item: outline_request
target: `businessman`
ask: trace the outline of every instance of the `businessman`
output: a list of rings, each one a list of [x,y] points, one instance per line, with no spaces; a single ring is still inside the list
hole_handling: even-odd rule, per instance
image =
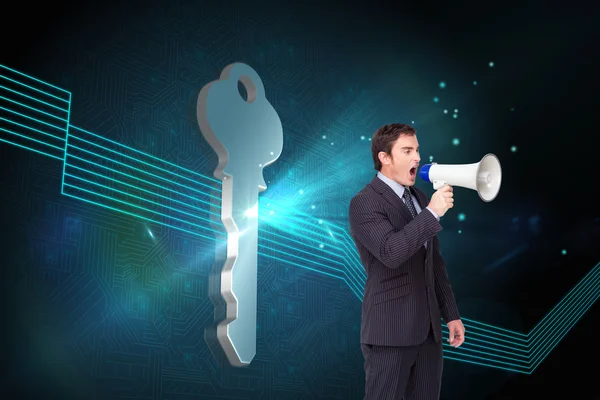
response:
[[[349,210],[350,230],[367,275],[362,304],[361,347],[364,358],[366,400],[404,399],[439,400],[443,367],[441,317],[451,331],[447,342],[456,348],[464,342],[465,329],[461,321],[436,234],[441,230],[440,219],[453,205],[453,191],[448,185],[436,191],[429,202],[426,193],[414,186],[420,158],[416,130],[407,124],[388,124],[377,130],[372,139],[372,155],[377,175],[351,200]]]

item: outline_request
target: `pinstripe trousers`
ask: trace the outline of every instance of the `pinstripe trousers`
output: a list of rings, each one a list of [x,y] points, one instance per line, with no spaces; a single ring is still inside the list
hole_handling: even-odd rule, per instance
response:
[[[442,342],[435,342],[431,328],[426,341],[420,345],[410,346],[388,346],[361,344],[361,349],[365,360],[364,365],[366,379],[364,400],[439,400],[443,365]]]

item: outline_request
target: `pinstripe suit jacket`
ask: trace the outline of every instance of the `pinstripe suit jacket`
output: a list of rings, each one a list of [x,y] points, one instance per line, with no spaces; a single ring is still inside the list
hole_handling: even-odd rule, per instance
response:
[[[404,203],[389,185],[376,177],[351,199],[349,210],[350,230],[367,275],[363,296],[361,330],[361,343],[390,346],[409,346],[423,343],[427,338],[431,325],[437,343],[441,340],[441,316],[447,322],[460,318],[444,261],[440,254],[437,233],[443,228],[433,214],[425,209],[428,204],[427,194],[413,186],[422,211],[414,219]]]

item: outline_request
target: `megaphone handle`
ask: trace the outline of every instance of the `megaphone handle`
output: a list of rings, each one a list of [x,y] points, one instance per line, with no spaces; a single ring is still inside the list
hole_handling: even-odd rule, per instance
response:
[[[433,180],[433,186],[434,190],[437,190],[441,188],[442,187],[448,183],[444,181]]]

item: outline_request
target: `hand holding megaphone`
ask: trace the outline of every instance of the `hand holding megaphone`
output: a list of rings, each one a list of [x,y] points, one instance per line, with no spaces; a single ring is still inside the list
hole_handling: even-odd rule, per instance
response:
[[[437,190],[432,196],[428,207],[433,211],[440,217],[441,217],[446,213],[448,209],[453,207],[454,203],[453,194],[453,188],[449,185],[446,184]]]
[[[422,179],[433,184],[433,188],[438,191],[446,185],[463,187],[476,190],[480,197],[485,202],[490,202],[495,199],[500,189],[501,184],[502,174],[500,163],[497,157],[493,154],[489,153],[483,157],[480,162],[471,164],[448,165],[433,163],[424,165],[420,170],[419,174]],[[437,192],[431,197],[436,196]],[[442,202],[438,202],[440,206]]]

